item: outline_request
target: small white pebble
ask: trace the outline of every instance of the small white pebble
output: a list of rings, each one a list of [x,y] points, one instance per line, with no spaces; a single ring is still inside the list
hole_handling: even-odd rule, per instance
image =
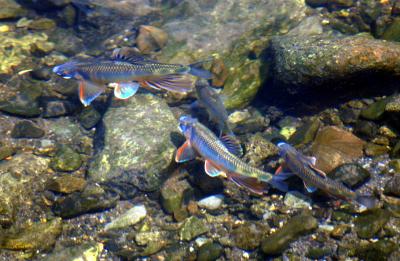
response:
[[[202,199],[199,201],[198,202],[198,206],[202,208],[205,208],[211,210],[215,210],[221,207],[221,205],[224,199],[224,196],[221,194],[216,194],[218,195],[213,195]]]

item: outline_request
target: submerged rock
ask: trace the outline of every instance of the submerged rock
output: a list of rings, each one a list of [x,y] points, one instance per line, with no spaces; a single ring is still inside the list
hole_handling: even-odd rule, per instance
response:
[[[48,250],[55,244],[56,240],[60,235],[62,231],[62,222],[61,218],[56,218],[48,222],[42,223],[34,223],[25,227],[12,231],[12,230],[4,232],[0,235],[0,248],[6,249],[17,250]]]
[[[232,235],[235,246],[246,250],[252,250],[257,248],[260,244],[262,239],[269,231],[269,227],[258,223],[250,222],[244,222],[246,223],[240,225],[232,231]]]
[[[351,163],[347,163],[349,164],[345,164],[341,165],[335,169],[327,175],[331,178],[342,182],[351,188],[356,188],[364,183],[369,179],[371,175],[369,171],[357,164]]]
[[[338,166],[352,161],[363,156],[363,149],[364,141],[363,141],[351,133],[340,129],[336,127],[326,127],[319,131],[312,145],[311,149],[312,153],[317,159],[316,166],[320,169],[327,173],[331,171]]]
[[[300,208],[311,209],[311,204],[312,202],[310,198],[305,195],[300,193],[301,192],[294,191],[290,191],[285,194],[284,200],[284,204],[289,207],[294,208]]]
[[[400,197],[400,176],[397,172],[397,174],[389,180],[386,184],[384,189],[384,193],[390,195],[394,195],[398,197]]]
[[[73,171],[79,169],[82,164],[82,160],[80,154],[75,151],[70,147],[66,145],[62,145],[58,150],[55,156],[52,161],[52,167],[54,170],[61,171]]]
[[[161,203],[166,212],[172,214],[181,210],[184,198],[188,195],[192,189],[190,185],[186,179],[180,173],[176,173],[167,179],[164,183],[161,188]]]
[[[281,228],[271,235],[265,238],[262,243],[262,249],[265,254],[270,255],[276,255],[282,252],[288,247],[291,242],[295,240],[299,237],[306,234],[310,233],[318,227],[318,222],[313,216],[307,215],[302,214],[297,216],[293,217]]]
[[[162,30],[159,28],[152,26],[146,26],[142,25],[139,29],[139,33],[137,38],[136,40],[139,51],[144,54],[149,54],[150,52],[158,50],[164,47],[167,42],[168,37],[167,33]]]
[[[224,200],[224,196],[221,194],[217,194],[219,195],[212,195],[202,199],[197,202],[199,203],[197,203],[199,207],[208,209],[209,210],[216,210],[220,208]]]
[[[49,190],[61,193],[69,194],[77,191],[81,191],[85,188],[86,184],[86,183],[85,179],[80,178],[69,175],[61,175],[63,176],[56,177],[48,181],[47,184],[46,188]]]
[[[395,75],[399,75],[400,55],[400,44],[396,43],[383,41],[360,35],[339,37],[335,37],[323,35],[316,36],[298,37],[288,36],[276,37],[272,42],[272,50],[275,60],[274,74],[277,81],[291,86],[291,92],[298,92],[300,87],[318,86],[333,80],[337,81],[354,77],[362,73],[379,72]]]
[[[179,232],[180,241],[181,240],[190,241],[196,237],[207,232],[209,229],[207,225],[203,219],[199,219],[199,218],[195,216],[190,216],[192,217],[187,218],[184,223]]]
[[[208,242],[201,246],[198,251],[196,260],[201,261],[211,261],[216,260],[221,256],[223,252],[223,248],[220,244],[211,242]]]
[[[357,246],[356,247],[355,252],[355,256],[363,260],[369,261],[380,260],[384,261],[385,260],[397,260],[395,259],[391,259],[389,258],[390,254],[398,249],[398,244],[397,244],[389,239],[381,239],[376,242],[365,244],[361,244]]]
[[[269,141],[260,133],[256,133],[256,134],[250,137],[248,142],[245,145],[245,149],[246,153],[244,157],[244,160],[250,164],[256,166],[260,166],[264,160],[270,157],[274,156],[278,154],[278,149],[273,143]]]
[[[119,200],[119,196],[114,193],[106,191],[99,186],[91,185],[92,186],[87,186],[83,192],[76,192],[69,195],[63,198],[58,199],[55,203],[53,207],[53,212],[63,218],[69,218],[77,216],[82,214],[99,211],[115,207],[118,200]]]
[[[21,121],[15,124],[15,125],[10,135],[14,138],[41,138],[45,134],[43,130],[38,126],[32,122],[28,121],[24,120],[26,121]]]
[[[128,175],[133,184],[142,190],[149,191],[153,191],[159,189],[162,181],[162,176],[169,168],[173,161],[173,157],[176,149],[171,140],[179,131],[177,128],[178,124],[172,113],[166,103],[156,96],[149,94],[138,94],[125,101],[115,101],[105,114],[103,120],[104,125],[101,131],[104,131],[104,148],[95,156],[89,169],[89,177],[96,182],[100,181],[103,182],[124,175]]]
[[[382,228],[389,220],[390,216],[390,212],[386,210],[381,209],[378,209],[370,211],[356,218],[354,222],[356,231],[358,236],[361,238],[366,239],[374,237]]]
[[[146,217],[147,213],[146,209],[144,205],[139,205],[130,209],[126,212],[109,223],[105,225],[105,230],[116,229],[128,227],[140,222],[141,221]]]
[[[67,247],[62,249],[55,249],[53,252],[42,259],[44,261],[62,260],[68,261],[66,260],[83,261],[97,261],[104,247],[102,243],[92,242],[86,242],[76,246]]]
[[[23,16],[27,14],[26,10],[19,5],[16,1],[12,0],[0,0],[0,7],[1,5],[0,12],[0,20],[5,19],[12,19],[17,18]]]

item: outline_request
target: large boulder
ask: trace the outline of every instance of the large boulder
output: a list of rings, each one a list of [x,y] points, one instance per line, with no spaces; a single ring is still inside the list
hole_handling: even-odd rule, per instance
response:
[[[388,42],[381,40],[377,40],[368,35],[358,35],[341,37],[328,35],[304,36],[284,36],[276,37],[272,40],[271,51],[275,61],[273,71],[276,82],[289,86],[292,93],[298,93],[305,88],[312,86],[330,86],[329,82],[336,81],[343,81],[366,74],[372,75],[382,73],[398,76],[400,75],[400,43]]]
[[[170,139],[179,133],[178,124],[172,113],[167,105],[162,99],[150,94],[137,94],[128,100],[122,101],[115,101],[104,115],[103,124],[99,131],[104,133],[104,145],[102,149],[94,158],[89,169],[89,175],[91,179],[97,182],[105,182],[118,179],[122,180],[126,180],[130,182],[141,190],[150,191],[157,190],[160,186],[162,180],[162,176],[169,168],[173,161],[174,152],[176,148]]]

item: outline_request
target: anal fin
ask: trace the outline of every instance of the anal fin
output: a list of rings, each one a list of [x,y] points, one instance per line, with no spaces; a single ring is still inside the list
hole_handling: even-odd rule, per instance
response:
[[[207,174],[208,175],[212,177],[223,176],[225,176],[225,174],[222,170],[218,168],[218,166],[211,161],[209,160],[205,160],[205,171]]]
[[[81,80],[79,82],[79,98],[83,105],[85,106],[89,106],[92,101],[97,98],[100,94],[104,92],[106,87],[102,85],[99,85],[89,81]]]
[[[114,89],[114,96],[120,99],[127,99],[134,95],[138,90],[140,85],[139,83],[135,82],[128,82],[124,83],[117,83]]]

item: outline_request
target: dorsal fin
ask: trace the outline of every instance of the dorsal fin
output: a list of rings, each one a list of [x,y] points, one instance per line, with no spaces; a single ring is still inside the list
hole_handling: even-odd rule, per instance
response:
[[[242,157],[243,155],[243,150],[237,138],[233,136],[229,135],[225,135],[220,138],[221,141],[228,150],[230,152],[235,155],[239,157]]]
[[[142,62],[156,62],[145,58],[139,51],[139,50],[132,48],[123,47],[121,48],[117,48],[113,50],[112,56],[111,56],[113,60],[117,60],[131,62],[137,62],[135,63]]]

